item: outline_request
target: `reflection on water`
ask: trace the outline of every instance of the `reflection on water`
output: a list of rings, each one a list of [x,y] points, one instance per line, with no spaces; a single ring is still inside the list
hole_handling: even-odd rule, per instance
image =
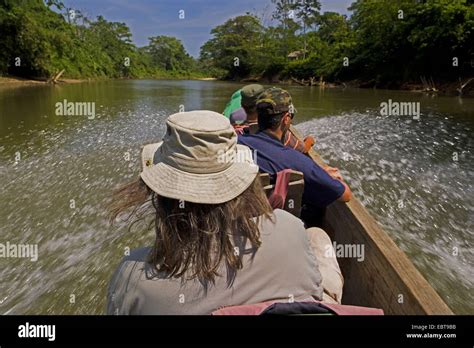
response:
[[[139,171],[139,152],[142,144],[159,140],[164,130],[164,119],[181,108],[222,110],[230,95],[240,85],[220,82],[198,81],[110,81],[73,85],[0,88],[0,171],[3,189],[0,194],[0,242],[39,244],[38,262],[21,259],[0,259],[0,313],[92,314],[104,312],[105,291],[111,272],[126,249],[149,243],[153,237],[149,232],[128,231],[123,227],[110,227],[105,212],[111,190],[119,184],[135,178]],[[433,98],[403,92],[360,90],[321,90],[314,88],[290,87],[298,113],[299,126],[304,132],[316,135],[318,150],[348,177],[353,190],[456,312],[474,312],[472,293],[473,286],[472,227],[472,160],[473,99]],[[404,101],[421,101],[422,119],[415,122],[406,117],[378,117],[378,105],[389,98]],[[92,120],[78,116],[55,116],[54,104],[65,100],[96,102],[96,117]],[[457,163],[452,160],[453,151],[460,155]],[[460,251],[456,257],[452,252],[455,247]]]

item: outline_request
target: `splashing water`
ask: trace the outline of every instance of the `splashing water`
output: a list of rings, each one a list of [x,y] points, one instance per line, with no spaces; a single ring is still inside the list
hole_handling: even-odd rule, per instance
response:
[[[350,185],[352,190],[400,247],[404,250],[427,279],[456,313],[472,313],[474,309],[474,258],[473,252],[474,236],[472,218],[474,197],[471,183],[474,171],[471,155],[473,147],[472,129],[455,119],[433,114],[422,115],[422,120],[418,121],[406,117],[380,116],[374,111],[368,109],[366,113],[353,113],[311,120],[296,126],[305,134],[313,134],[316,138],[316,149],[332,166],[337,166]]]
[[[37,262],[16,258],[0,258],[0,314],[103,314],[105,309],[106,287],[113,271],[126,250],[149,244],[154,240],[151,232],[135,230],[129,232],[125,226],[110,226],[105,212],[113,189],[137,176],[140,169],[140,149],[143,144],[159,141],[164,132],[166,117],[185,104],[186,110],[199,109],[222,110],[231,95],[240,85],[217,82],[182,81],[112,81],[64,86],[0,90],[0,175],[2,186],[0,193],[0,242],[38,244],[38,258]],[[325,91],[303,88],[289,88],[298,108],[298,119],[330,114],[335,116],[309,120],[297,126],[306,134],[314,134],[317,140],[316,149],[347,178],[354,192],[452,308],[456,313],[473,313],[473,245],[472,212],[473,196],[471,182],[473,172],[472,151],[472,121],[449,117],[451,110],[466,113],[473,106],[467,98],[456,110],[457,101],[438,98],[423,101],[424,108],[433,107],[444,112],[423,114],[418,122],[405,117],[379,117],[375,111],[352,112],[395,96],[408,100],[419,98],[410,94],[378,91]],[[96,119],[54,116],[54,103],[65,99],[75,101],[96,101]],[[21,153],[21,160],[15,161],[16,152]],[[455,152],[459,160],[452,160]]]

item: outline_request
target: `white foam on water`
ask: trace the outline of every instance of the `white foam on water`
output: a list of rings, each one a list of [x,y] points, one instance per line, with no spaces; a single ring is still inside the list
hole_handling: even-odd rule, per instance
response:
[[[113,189],[118,185],[137,177],[140,165],[140,149],[143,144],[159,141],[165,130],[164,118],[177,110],[162,109],[157,113],[156,99],[150,98],[115,108],[110,106],[99,109],[101,117],[89,122],[77,119],[68,119],[42,129],[18,130],[22,136],[6,135],[0,139],[0,173],[2,180],[0,219],[0,235],[3,241],[19,243],[38,243],[39,258],[36,263],[18,259],[0,260],[0,314],[104,314],[106,286],[126,247],[134,248],[151,242],[153,236],[148,233],[129,233],[125,227],[110,226],[105,211]],[[355,113],[331,116],[297,125],[304,133],[316,135],[317,149],[332,165],[338,166],[356,194],[457,313],[473,313],[474,291],[472,246],[474,239],[472,224],[473,194],[471,184],[473,175],[471,130],[455,120],[434,115],[422,115],[422,122],[414,122],[401,117],[381,117],[371,111],[361,114]],[[21,151],[23,159],[14,165],[15,151]],[[459,151],[458,164],[451,161],[452,151]],[[452,256],[452,247],[459,247],[459,256]],[[76,304],[69,303],[71,293],[76,296]],[[405,208],[398,208],[398,199],[403,199]],[[130,161],[124,161],[124,152],[129,152]],[[75,201],[75,209],[70,208],[70,199]]]
[[[104,314],[105,288],[116,265],[124,255],[125,246],[132,248],[153,241],[147,233],[130,235],[124,227],[110,226],[105,212],[113,190],[119,185],[138,177],[140,165],[140,149],[143,143],[159,141],[164,132],[165,113],[154,114],[151,106],[144,104],[130,109],[109,110],[109,114],[115,115],[113,121],[104,119],[82,124],[78,120],[56,128],[37,131],[28,131],[27,140],[21,144],[10,146],[9,151],[13,153],[18,149],[22,154],[22,159],[14,166],[11,155],[0,159],[0,171],[3,181],[0,235],[3,241],[38,244],[39,257],[37,263],[19,259],[0,259],[0,293],[10,295],[0,301],[0,314]],[[73,305],[69,301],[71,293],[75,295],[77,302]],[[125,160],[125,152],[129,153],[130,161]],[[70,207],[73,199],[75,208]]]
[[[382,117],[373,111],[366,113],[350,113],[315,119],[296,126],[304,135],[311,134],[316,138],[315,149],[333,166],[337,166],[350,184],[351,189],[396,242],[409,256],[421,272],[454,310],[459,313],[472,313],[474,309],[474,255],[472,247],[474,240],[472,217],[474,198],[472,183],[474,169],[471,154],[473,150],[473,139],[467,135],[472,131],[454,118],[444,118],[434,114],[422,115],[422,122],[416,122],[406,117]],[[453,161],[453,152],[458,154],[458,162]]]

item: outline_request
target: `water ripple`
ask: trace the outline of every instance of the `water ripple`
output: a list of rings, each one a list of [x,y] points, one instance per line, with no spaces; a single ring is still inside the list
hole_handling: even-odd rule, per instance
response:
[[[400,247],[405,251],[428,280],[454,310],[459,313],[472,313],[474,309],[474,257],[473,253],[474,235],[472,217],[474,197],[471,183],[474,172],[472,159],[473,139],[466,134],[466,126],[455,119],[434,114],[423,114],[419,122],[402,117],[381,117],[373,111],[366,113],[350,113],[311,120],[297,126],[305,134],[314,134],[316,139],[316,150],[333,165],[338,167],[349,183],[354,193],[387,231]]]

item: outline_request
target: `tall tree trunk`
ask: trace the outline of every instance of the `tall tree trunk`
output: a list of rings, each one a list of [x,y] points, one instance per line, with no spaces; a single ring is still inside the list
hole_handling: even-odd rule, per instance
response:
[[[303,28],[304,42],[303,59],[307,58],[306,57],[306,49],[307,45],[306,40],[306,25],[307,24],[303,23]]]

